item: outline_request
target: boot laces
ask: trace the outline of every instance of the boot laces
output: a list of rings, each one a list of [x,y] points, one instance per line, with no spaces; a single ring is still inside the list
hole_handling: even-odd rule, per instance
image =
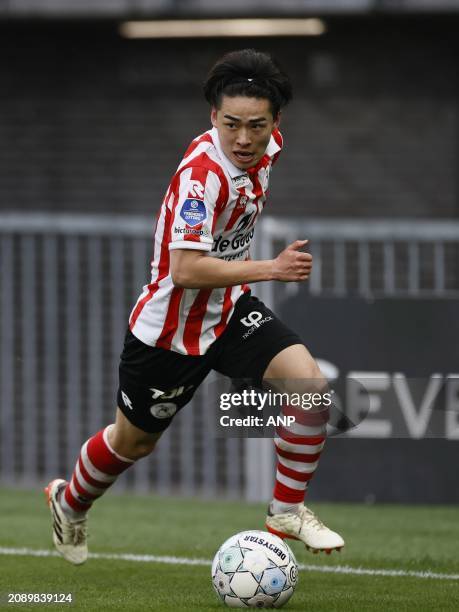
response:
[[[82,521],[78,521],[73,524],[72,534],[73,544],[76,546],[84,544],[87,538],[87,527],[86,520]]]
[[[77,546],[85,544],[87,537],[87,518],[77,521],[68,521],[63,525],[64,537],[64,542],[72,545]]]
[[[300,515],[302,520],[305,524],[314,528],[321,529],[325,529],[325,526],[311,510],[304,506],[300,510]]]

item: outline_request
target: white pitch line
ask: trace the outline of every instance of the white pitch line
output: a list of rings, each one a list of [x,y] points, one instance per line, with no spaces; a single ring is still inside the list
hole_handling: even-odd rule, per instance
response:
[[[402,577],[428,579],[459,581],[459,574],[450,574],[436,573],[429,570],[424,571],[374,569],[368,569],[359,567],[343,566],[324,566],[304,564],[299,564],[299,569],[301,570],[341,574],[392,577]],[[151,563],[160,563],[178,565],[211,566],[211,561],[206,559],[177,557],[173,556],[162,556],[134,554],[98,553],[89,553],[89,559],[121,560],[125,561]],[[56,551],[31,549],[25,548],[12,548],[0,547],[0,555],[11,556],[52,557],[61,557]]]

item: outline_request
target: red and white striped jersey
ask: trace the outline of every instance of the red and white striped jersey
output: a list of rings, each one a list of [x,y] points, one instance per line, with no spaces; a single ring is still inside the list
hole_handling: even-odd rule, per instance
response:
[[[282,137],[278,129],[273,132],[265,154],[255,167],[245,171],[235,167],[222,151],[217,129],[213,128],[192,141],[170,184],[157,217],[154,239],[151,282],[145,286],[131,314],[129,323],[132,333],[145,344],[189,355],[202,355],[222,333],[230,320],[236,302],[241,295],[250,289],[247,285],[210,289],[189,289],[174,287],[170,272],[170,249],[196,249],[206,251],[206,255],[226,260],[245,260],[249,258],[249,248],[254,232],[254,226],[265,204],[271,167],[282,150]]]

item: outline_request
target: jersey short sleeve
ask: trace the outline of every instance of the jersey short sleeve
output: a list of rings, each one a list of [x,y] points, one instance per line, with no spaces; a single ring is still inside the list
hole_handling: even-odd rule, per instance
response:
[[[180,171],[177,177],[176,190],[172,204],[172,217],[169,249],[194,249],[210,251],[213,243],[213,231],[218,214],[221,187],[219,176],[205,167],[196,166],[194,167],[187,167]]]

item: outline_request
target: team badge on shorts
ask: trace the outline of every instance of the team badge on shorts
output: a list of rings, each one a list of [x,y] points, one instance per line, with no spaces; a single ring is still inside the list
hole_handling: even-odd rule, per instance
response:
[[[180,213],[180,215],[185,222],[190,226],[193,227],[200,224],[207,218],[207,214],[204,202],[203,200],[193,199],[186,199],[183,204]]]
[[[167,402],[165,403],[161,403],[150,406],[150,411],[152,415],[156,418],[160,419],[164,419],[172,417],[176,413],[177,409],[177,405],[171,402]]]

